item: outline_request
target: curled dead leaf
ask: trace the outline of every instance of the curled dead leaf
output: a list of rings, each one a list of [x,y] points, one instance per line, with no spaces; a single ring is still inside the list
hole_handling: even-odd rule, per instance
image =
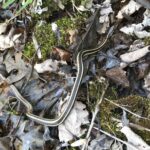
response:
[[[0,84],[0,92],[2,92],[7,95],[8,95],[9,90],[10,92],[9,83],[6,81],[1,81]]]
[[[69,62],[71,61],[71,53],[69,51],[65,50],[62,48],[57,47],[53,47],[53,52],[57,55],[59,55],[60,59],[64,61]]]
[[[70,45],[71,44],[76,43],[77,42],[77,38],[78,30],[76,29],[74,30],[68,30],[69,36]]]
[[[136,36],[141,39],[143,38],[150,37],[150,32],[146,30],[147,29],[145,28],[150,26],[150,10],[148,9],[144,12],[143,17],[144,18],[142,22],[137,24],[133,23],[135,24],[130,24],[121,28],[120,31],[124,33],[129,35]]]
[[[2,35],[4,34],[0,35],[0,50],[3,51],[8,48],[14,47],[16,43],[19,43],[20,39],[19,41],[19,37],[23,34],[21,33],[15,33],[15,29],[16,28],[12,27],[9,32],[9,33],[5,35],[6,34]],[[5,26],[2,30],[1,33],[4,33],[2,31],[3,31],[7,30],[4,28],[6,28]]]
[[[123,7],[118,13],[116,17],[119,19],[123,19],[124,15],[131,15],[136,11],[140,9],[141,5],[137,3],[133,0],[130,0],[128,4]]]
[[[135,61],[143,57],[148,53],[150,52],[150,46],[146,46],[146,47],[130,52],[126,53],[121,55],[120,57],[123,62],[130,63]]]
[[[125,87],[129,87],[129,83],[128,79],[126,75],[126,70],[125,72],[122,68],[118,67],[114,67],[116,68],[108,69],[110,70],[106,71],[106,76],[108,77],[117,83],[123,85]]]
[[[57,60],[47,59],[49,60],[45,60],[43,63],[37,64],[34,65],[34,69],[39,73],[42,73],[47,71],[52,72],[57,72],[59,67],[59,62]]]
[[[83,135],[85,133],[85,129],[81,128],[81,124],[82,125],[89,123],[88,116],[89,114],[87,110],[85,109],[86,107],[84,104],[78,101],[76,101],[74,106],[66,120],[60,125],[58,127],[59,133],[59,137],[60,141],[64,141],[67,142],[73,139],[75,135],[76,136],[79,137]],[[68,102],[64,103],[60,109],[60,114],[64,110],[67,104],[67,103]],[[66,98],[68,101],[69,95]]]
[[[113,10],[111,4],[111,2],[109,1],[104,1],[102,4],[100,12],[100,16],[99,21],[100,24],[97,30],[97,31],[99,34],[103,34],[106,33],[107,30],[110,26],[110,21],[109,17],[112,13],[113,15]]]

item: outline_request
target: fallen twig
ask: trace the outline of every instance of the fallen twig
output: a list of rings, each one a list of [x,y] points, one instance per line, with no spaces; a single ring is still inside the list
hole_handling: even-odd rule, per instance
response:
[[[139,130],[144,131],[150,132],[150,129],[144,127],[140,125],[129,122],[129,126],[135,128]],[[121,123],[122,121],[116,118],[112,117],[111,116],[111,120],[114,121]]]
[[[103,90],[100,98],[96,105],[95,110],[93,113],[93,115],[91,123],[86,136],[86,143],[83,145],[82,150],[85,150],[88,144],[90,135],[93,127],[94,126],[94,122],[97,115],[99,111],[99,106],[104,98],[104,96],[108,87],[108,86],[109,85],[107,81],[106,84]]]
[[[148,120],[150,120],[149,118],[143,117],[131,111],[124,107],[123,107],[116,103],[106,98],[105,99],[105,100],[120,108],[129,113],[141,119]]]
[[[103,129],[99,129],[95,127],[92,127],[95,129],[108,136],[126,145],[127,146],[131,147],[132,149],[133,150],[139,150],[137,148],[127,142],[120,139],[114,136],[107,132],[102,130]]]

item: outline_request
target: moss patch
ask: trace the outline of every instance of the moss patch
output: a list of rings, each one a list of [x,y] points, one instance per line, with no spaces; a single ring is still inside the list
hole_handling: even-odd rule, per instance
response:
[[[118,129],[116,125],[118,124],[114,122],[112,122],[111,117],[117,118],[117,119],[121,120],[122,114],[122,109],[108,102],[104,101],[103,102],[101,106],[100,105],[101,109],[101,118],[100,118],[102,123],[102,127],[110,132],[114,133],[119,136],[121,137],[123,136],[119,130]],[[144,98],[140,96],[134,95],[133,95],[119,99],[114,100],[110,100],[113,101],[121,106],[125,107],[126,108],[136,114],[138,114],[144,117],[149,118],[150,108],[150,100],[146,98]],[[131,114],[127,113],[128,114],[127,116],[130,122],[140,125],[147,128],[150,128],[150,121],[148,120],[138,118]],[[138,130],[137,129],[135,133],[139,134],[145,141],[150,142],[150,135],[149,133],[145,134],[147,132],[143,131]]]
[[[39,44],[41,47],[41,48],[43,59],[46,59],[49,54],[51,51],[53,46],[57,46],[58,44],[58,38],[57,40],[56,36],[52,30],[51,24],[45,23],[47,24],[41,25],[43,26],[38,26],[36,25],[34,29],[35,31],[35,35]],[[75,18],[74,19],[67,17],[63,17],[63,18],[56,21],[56,23],[58,26],[60,31],[60,35],[61,37],[59,43],[59,45],[61,45],[67,48],[69,46],[69,42],[67,38],[67,30],[72,29],[81,29],[87,16],[86,14],[77,14]],[[31,40],[26,44],[25,48],[24,53],[27,57],[31,58],[35,52],[34,46]]]
[[[145,98],[140,96],[134,95],[129,96],[122,98],[119,99],[114,88],[108,88],[107,93],[106,91],[105,97],[106,97],[117,104],[126,108],[136,114],[138,114],[142,116],[143,117],[148,118],[150,119],[150,99]],[[100,118],[101,126],[104,130],[116,135],[121,138],[124,138],[124,136],[119,130],[117,126],[118,123],[116,122],[111,119],[113,117],[117,119],[121,120],[122,116],[122,109],[107,101],[103,100],[100,106]],[[99,98],[101,94],[103,87],[104,86],[100,83],[96,81],[94,81],[93,84],[90,84],[89,91],[91,104],[89,104],[90,111],[91,109],[92,111],[95,107],[95,105]],[[134,116],[134,115],[127,113],[127,117],[128,117],[130,124],[131,122],[142,126],[146,128],[150,128],[150,120],[140,119],[140,118]],[[135,132],[135,133],[139,134],[143,139],[149,143],[150,143],[150,133],[145,131],[135,130],[134,128]]]
[[[150,45],[150,37],[148,37],[144,39],[145,45]]]

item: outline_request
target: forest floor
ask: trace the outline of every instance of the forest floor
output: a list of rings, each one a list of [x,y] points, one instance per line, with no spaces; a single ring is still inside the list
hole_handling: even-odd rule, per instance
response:
[[[0,0],[0,150],[87,150],[102,150],[106,149],[117,150],[150,150],[150,52],[150,4],[149,0],[73,0],[22,0],[17,1],[13,0]]]

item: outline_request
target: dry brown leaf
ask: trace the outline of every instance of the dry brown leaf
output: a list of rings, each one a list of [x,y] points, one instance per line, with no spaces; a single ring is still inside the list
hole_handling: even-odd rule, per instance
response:
[[[26,62],[22,59],[22,52],[19,52],[14,54],[14,51],[9,51],[9,52],[6,56],[4,62],[4,63],[6,67],[6,71],[11,74],[6,78],[9,79],[10,83],[14,83],[18,81],[19,81],[24,78],[29,79],[31,75],[32,70],[32,66]],[[37,78],[38,77],[37,73],[34,72],[34,74]]]
[[[118,67],[116,67],[111,69],[107,71],[106,72],[106,76],[108,77],[117,83],[123,85],[125,87],[129,87],[129,82],[127,78],[126,73],[123,69],[122,71],[122,68]]]
[[[7,81],[1,81],[0,84],[0,92],[2,92],[6,94],[7,95],[10,90],[8,83],[9,84]]]
[[[15,33],[15,29],[16,28],[12,27],[9,32],[9,33],[5,35],[1,34],[3,35],[0,35],[0,50],[3,51],[6,49],[10,48],[15,46],[16,43],[20,43],[19,37],[20,38],[22,34],[23,33]],[[5,30],[3,28],[3,30],[1,32]]]
[[[77,41],[78,30],[76,29],[74,30],[68,30],[69,36],[70,45],[71,44],[78,42]]]
[[[57,47],[53,47],[53,52],[58,55],[59,55],[61,60],[68,62],[72,61],[71,60],[71,53],[67,51],[62,49],[62,48]]]

